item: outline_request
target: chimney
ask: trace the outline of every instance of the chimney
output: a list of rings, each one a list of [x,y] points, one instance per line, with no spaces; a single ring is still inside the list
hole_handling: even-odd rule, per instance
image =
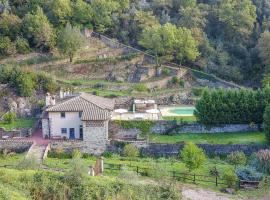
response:
[[[59,95],[61,100],[63,97],[64,99],[64,93],[61,87]]]
[[[51,96],[50,103],[53,107],[56,103],[56,100],[55,96]]]
[[[50,93],[47,93],[46,96],[46,101],[45,99],[46,103],[45,101],[46,107],[51,105],[51,97]]]

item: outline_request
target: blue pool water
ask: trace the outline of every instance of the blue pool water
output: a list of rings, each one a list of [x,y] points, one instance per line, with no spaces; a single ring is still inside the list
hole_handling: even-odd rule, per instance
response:
[[[171,113],[176,114],[180,116],[186,116],[188,115],[193,116],[195,108],[196,107],[176,107],[178,108],[173,108],[168,111]]]

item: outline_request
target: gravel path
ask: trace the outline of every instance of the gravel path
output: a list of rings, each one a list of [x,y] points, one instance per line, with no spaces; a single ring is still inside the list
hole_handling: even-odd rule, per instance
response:
[[[185,187],[183,187],[182,190],[183,199],[186,200],[232,200],[232,198],[230,198],[225,194],[221,194],[213,191],[202,189],[193,189]]]

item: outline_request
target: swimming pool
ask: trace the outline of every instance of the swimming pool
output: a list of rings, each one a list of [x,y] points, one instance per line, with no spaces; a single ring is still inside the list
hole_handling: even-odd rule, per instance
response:
[[[194,114],[195,107],[175,107],[177,108],[172,108],[168,110],[168,112],[174,114],[174,115],[183,116],[193,116]]]

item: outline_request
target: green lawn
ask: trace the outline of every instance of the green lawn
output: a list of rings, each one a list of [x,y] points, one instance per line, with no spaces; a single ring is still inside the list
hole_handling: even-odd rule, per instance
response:
[[[174,120],[186,122],[196,122],[196,117],[194,116],[165,116],[161,118],[163,118],[163,120],[173,121],[171,120]]]
[[[5,129],[6,130],[10,130],[18,128],[33,128],[35,123],[35,119],[31,119],[19,118],[21,119],[16,119],[15,121],[10,124],[8,124],[4,122],[0,121],[0,127]]]
[[[267,143],[266,138],[264,133],[260,132],[242,132],[240,133],[216,133],[212,134],[200,133],[186,133],[174,135],[163,135],[151,134],[150,137],[151,142],[160,143],[168,143],[172,144],[182,142],[193,142],[199,144],[265,144]]]

